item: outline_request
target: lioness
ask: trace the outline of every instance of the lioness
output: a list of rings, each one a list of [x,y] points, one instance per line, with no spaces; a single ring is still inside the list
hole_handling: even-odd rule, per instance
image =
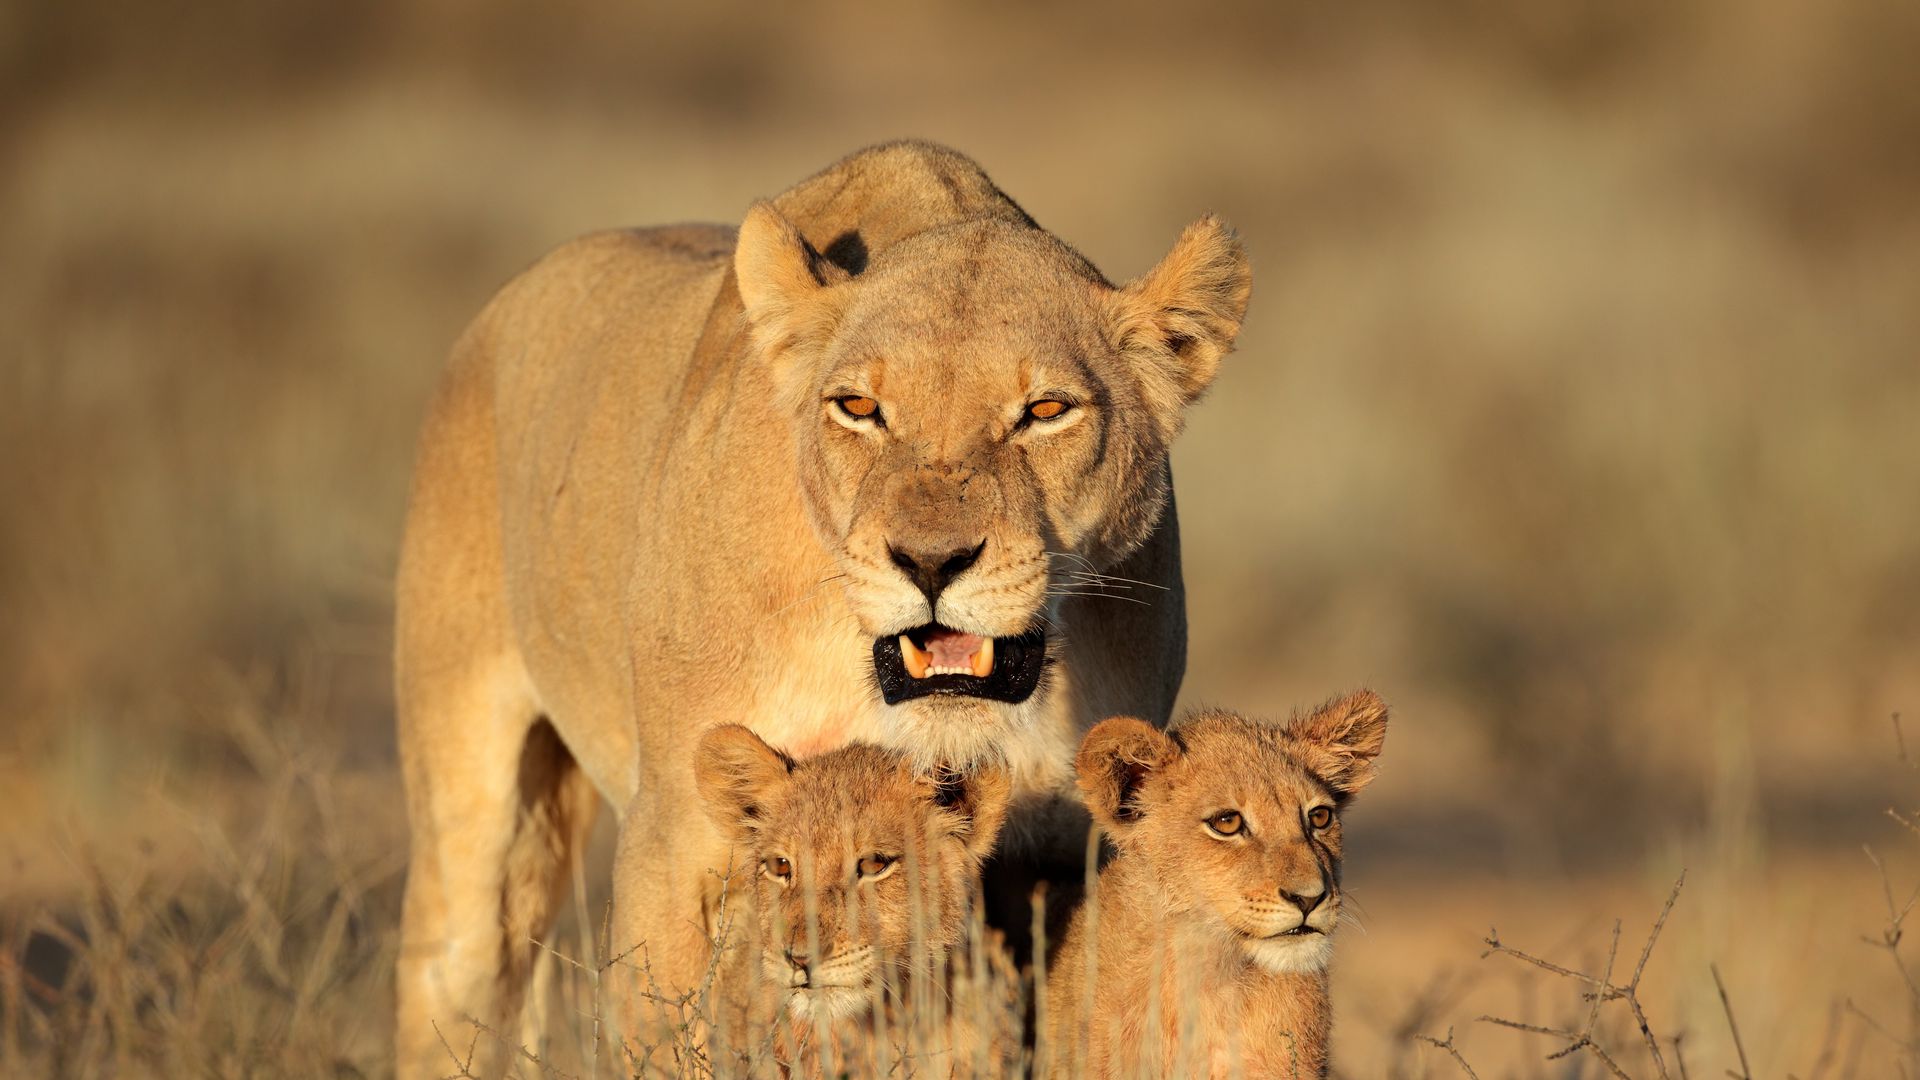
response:
[[[682,226],[595,234],[564,246],[505,286],[456,344],[422,432],[397,580],[396,693],[412,838],[398,975],[400,1075],[423,1076],[447,1064],[434,1024],[511,1019],[598,802],[618,815],[612,934],[616,951],[645,942],[653,973],[667,988],[690,985],[704,967],[725,837],[697,807],[690,758],[702,731],[744,716],[771,742],[806,755],[860,740],[904,750],[926,767],[1000,760],[1011,770],[1015,801],[995,880],[1020,898],[1036,872],[1075,878],[1084,828],[1070,797],[1072,747],[1097,718],[1122,712],[1163,721],[1184,671],[1185,622],[1167,448],[1236,337],[1250,292],[1250,268],[1232,232],[1212,217],[1189,226],[1158,266],[1121,288],[1036,224],[965,156],[921,142],[863,150],[749,212],[740,227]],[[1011,907],[998,920],[1023,929],[1024,911]]]
[[[759,1032],[773,1023],[780,1008],[790,1014],[789,1039],[778,1040],[779,1063],[809,1074],[840,1075],[850,1066],[881,1067],[911,1051],[922,1075],[933,1062],[971,1056],[989,1048],[965,1016],[946,1016],[947,985],[932,982],[969,965],[953,951],[964,943],[980,868],[1000,832],[1010,796],[1010,779],[1002,766],[984,766],[966,773],[919,773],[903,755],[859,743],[799,762],[769,746],[743,725],[723,725],[702,736],[695,757],[697,788],[713,821],[733,840],[733,884],[750,903],[751,925],[735,929],[740,964],[724,964],[725,997],[747,1002],[735,1032],[721,1032],[708,1054],[752,1071]],[[877,1024],[869,1014],[876,1001],[885,1006]],[[935,1020],[911,1014],[909,1004]]]
[[[1373,777],[1386,732],[1387,707],[1373,692],[1359,691],[1277,726],[1214,710],[1193,714],[1165,731],[1134,718],[1110,718],[1089,731],[1077,760],[1078,783],[1099,826],[1118,847],[1087,904],[1077,912],[1051,971],[1048,1005],[1052,1076],[1196,1075],[1301,1078],[1324,1077],[1331,1020],[1327,976],[1332,934],[1341,914],[1341,810]]]

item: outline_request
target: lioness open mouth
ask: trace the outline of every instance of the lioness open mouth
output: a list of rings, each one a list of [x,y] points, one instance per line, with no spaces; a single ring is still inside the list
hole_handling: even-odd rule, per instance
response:
[[[876,639],[873,650],[876,677],[885,702],[890,705],[933,694],[979,697],[1011,703],[1026,701],[1036,687],[1046,659],[1046,634],[1040,627],[1014,637],[989,638],[930,624],[897,635]]]

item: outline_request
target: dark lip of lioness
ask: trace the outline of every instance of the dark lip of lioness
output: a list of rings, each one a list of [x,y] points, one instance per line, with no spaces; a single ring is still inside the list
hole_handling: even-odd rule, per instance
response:
[[[1251,933],[1246,931],[1235,930],[1241,937],[1251,940],[1276,940],[1288,937],[1300,937],[1326,934],[1325,930],[1303,923],[1291,929],[1264,935]]]
[[[943,642],[969,636],[937,624],[928,624],[899,634],[877,638],[872,646],[875,677],[885,703],[891,706],[930,695],[965,696],[1018,704],[1028,699],[1037,687],[1047,662],[1047,632],[1039,625],[1017,636],[979,639],[978,647],[968,651],[966,672],[954,672],[950,664],[936,674],[929,662]],[[908,647],[913,648],[913,664],[909,667]],[[985,674],[971,673],[985,667]]]

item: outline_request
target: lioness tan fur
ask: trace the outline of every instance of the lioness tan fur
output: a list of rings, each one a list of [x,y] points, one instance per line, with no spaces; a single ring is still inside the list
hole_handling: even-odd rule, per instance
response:
[[[1362,690],[1277,726],[1218,711],[1199,712],[1164,731],[1135,718],[1108,719],[1088,733],[1077,759],[1078,782],[1097,823],[1118,848],[1088,904],[1077,913],[1051,971],[1048,1006],[1053,1076],[1229,1075],[1314,1078],[1325,1076],[1331,1020],[1327,968],[1342,902],[1340,811],[1373,777],[1386,732],[1387,708],[1373,693]]]
[[[1036,224],[966,157],[921,142],[863,150],[749,212],[740,228],[700,225],[599,233],[563,246],[504,287],[457,342],[424,424],[398,572],[395,661],[400,746],[412,834],[398,979],[399,1075],[430,1076],[450,1064],[433,1024],[461,1030],[464,1017],[506,1026],[517,1012],[580,840],[602,800],[618,817],[612,947],[643,945],[664,988],[689,987],[705,967],[725,835],[699,810],[690,759],[701,732],[734,721],[799,755],[863,741],[910,751],[922,767],[1003,761],[1016,793],[1002,855],[989,870],[989,912],[1024,930],[1024,908],[995,908],[993,882],[1020,898],[1036,874],[1079,875],[1070,761],[1078,737],[1100,717],[1122,712],[1164,721],[1184,672],[1185,622],[1167,452],[1187,405],[1208,385],[1237,333],[1250,289],[1247,261],[1232,233],[1210,217],[1188,227],[1158,266],[1121,288]],[[939,693],[887,705],[876,691],[876,648],[933,623],[973,636],[1045,631],[1045,670],[1019,703]]]
[[[915,770],[905,756],[860,743],[799,761],[773,749],[742,725],[724,725],[707,732],[696,751],[696,783],[710,816],[732,839],[733,884],[752,915],[736,935],[739,964],[725,965],[739,983],[724,995],[747,1003],[734,1033],[719,1032],[709,1052],[718,1061],[752,1064],[757,1033],[772,1028],[782,1010],[790,1016],[789,1038],[777,1040],[779,1064],[805,1074],[840,1075],[847,1067],[882,1067],[911,1051],[918,1074],[935,1075],[987,1048],[961,1015],[948,1015],[940,990],[916,1003],[913,988],[967,963],[956,951],[965,941],[982,863],[995,844],[1009,803],[1010,780],[1004,767],[988,766],[966,773],[932,775]],[[940,1017],[916,1032],[905,1005],[915,1005]],[[869,1015],[875,1001],[884,1005],[879,1024]],[[932,1036],[916,1046],[911,1034]]]

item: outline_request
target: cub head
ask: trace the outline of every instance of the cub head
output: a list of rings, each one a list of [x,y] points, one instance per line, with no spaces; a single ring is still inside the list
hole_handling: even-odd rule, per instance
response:
[[[859,1014],[869,1006],[884,965],[905,963],[915,943],[941,955],[964,937],[979,866],[993,848],[1006,812],[1011,782],[1002,768],[985,768],[961,775],[918,775],[902,756],[860,743],[798,762],[775,750],[742,725],[726,725],[705,733],[696,752],[696,784],[707,811],[750,861],[755,899],[757,944],[764,979],[787,989],[786,1006],[797,1018],[831,1020]]]
[[[1200,711],[1165,732],[1135,718],[1110,718],[1087,734],[1076,762],[1078,784],[1096,820],[1126,858],[1143,860],[1171,910],[1233,936],[1254,962],[1273,972],[1322,970],[1331,955],[1331,934],[1341,912],[1341,812],[1355,793],[1371,781],[1386,732],[1387,706],[1371,691],[1359,691],[1276,726],[1224,712]]]
[[[1082,572],[1107,570],[1141,545],[1159,520],[1170,491],[1165,457],[1186,409],[1210,384],[1240,329],[1251,287],[1247,255],[1229,228],[1210,216],[1188,227],[1158,266],[1127,286],[1113,287],[1081,256],[1019,214],[973,218],[920,232],[879,250],[853,274],[821,254],[768,203],[748,213],[737,238],[735,275],[751,334],[791,424],[805,504],[815,530],[835,557],[845,596],[863,631],[873,639],[876,683],[903,723],[900,742],[942,762],[979,760],[1010,731],[1012,713],[1040,684],[1051,626],[1060,626],[1057,598]]]

